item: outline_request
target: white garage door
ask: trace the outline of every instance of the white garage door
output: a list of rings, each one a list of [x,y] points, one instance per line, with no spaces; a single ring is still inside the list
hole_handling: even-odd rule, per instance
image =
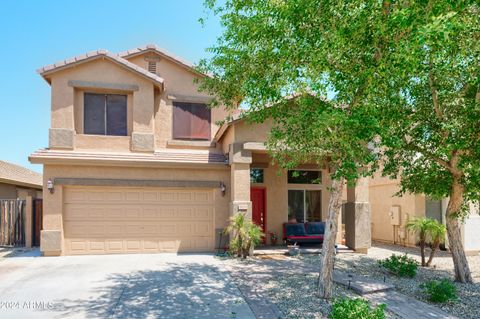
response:
[[[165,252],[193,252],[212,251],[214,247],[214,219],[213,190],[197,189],[134,188],[118,187],[65,187],[64,192],[64,216],[65,254],[71,255],[76,254],[146,253]]]

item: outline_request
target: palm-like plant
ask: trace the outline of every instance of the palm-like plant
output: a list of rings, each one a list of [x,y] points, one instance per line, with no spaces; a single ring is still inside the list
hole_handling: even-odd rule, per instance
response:
[[[237,256],[245,258],[249,255],[252,248],[260,243],[264,235],[260,227],[254,224],[251,220],[247,220],[244,213],[238,213],[231,217],[229,225],[225,228],[225,233],[228,233],[232,236],[230,242],[230,251],[234,252]]]
[[[439,249],[440,244],[444,243],[446,234],[446,226],[442,224],[435,220],[432,220],[430,227],[429,233],[429,237],[431,246],[431,250],[429,258],[426,264],[427,267],[431,266],[431,264],[433,260],[435,252]]]
[[[441,224],[437,221],[433,219],[427,218],[419,218],[408,222],[406,226],[408,230],[419,235],[419,241],[421,253],[421,263],[422,267],[430,266],[433,260],[435,252],[437,251],[440,245],[445,239],[446,229],[445,225]],[[428,242],[431,244],[431,250],[428,262],[425,261],[425,248]]]

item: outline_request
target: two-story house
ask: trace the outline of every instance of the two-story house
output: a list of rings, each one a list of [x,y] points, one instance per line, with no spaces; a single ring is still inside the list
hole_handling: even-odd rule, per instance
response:
[[[226,118],[229,113],[220,107],[211,109],[206,106],[212,97],[199,92],[195,80],[203,77],[187,62],[153,45],[149,45],[117,54],[101,50],[88,53],[41,68],[38,73],[51,85],[51,126],[49,132],[49,146],[30,155],[30,162],[44,164],[44,213],[41,249],[45,255],[157,252],[186,252],[213,251],[217,244],[219,235],[233,213],[243,212],[268,233],[273,231],[281,238],[282,226],[292,214],[299,221],[324,221],[327,215],[329,176],[324,169],[315,165],[305,165],[298,168],[299,176],[291,171],[279,173],[279,168],[271,163],[264,144],[271,123],[247,124],[239,116],[220,126],[215,123]],[[366,250],[370,244],[370,223],[368,205],[368,184],[348,191],[352,218],[346,218],[347,245],[358,250]],[[321,178],[321,184],[312,182]]]

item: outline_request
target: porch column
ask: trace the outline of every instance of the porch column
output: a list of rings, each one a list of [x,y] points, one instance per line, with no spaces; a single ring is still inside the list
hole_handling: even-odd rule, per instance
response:
[[[360,178],[355,186],[356,187],[347,187],[347,202],[345,205],[345,229],[346,245],[357,252],[362,253],[367,253],[369,248],[371,247],[371,210],[369,200],[369,182],[368,178]]]
[[[230,217],[238,213],[244,213],[250,220],[252,217],[252,204],[250,200],[250,165],[252,162],[252,158],[251,151],[243,149],[243,143],[234,143],[230,145],[229,156],[229,162],[231,169],[231,188]]]

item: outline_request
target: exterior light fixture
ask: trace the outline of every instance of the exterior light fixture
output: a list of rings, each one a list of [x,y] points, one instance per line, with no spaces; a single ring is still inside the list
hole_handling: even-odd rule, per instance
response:
[[[225,196],[226,190],[226,185],[222,182],[220,182],[220,190],[222,194],[222,196]]]
[[[52,180],[50,179],[48,179],[47,184],[47,188],[52,195],[54,192],[54,184]]]

